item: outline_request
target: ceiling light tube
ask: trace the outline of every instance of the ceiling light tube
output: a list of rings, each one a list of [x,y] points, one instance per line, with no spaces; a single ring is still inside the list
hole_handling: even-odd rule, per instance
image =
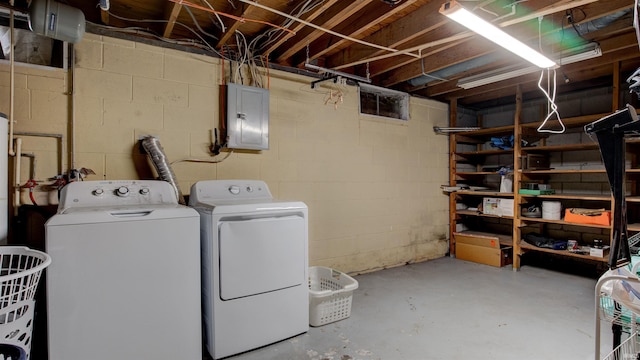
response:
[[[532,66],[521,68],[514,66],[503,68],[460,79],[456,85],[462,88],[469,89],[497,82],[525,75],[539,71],[538,67]],[[559,64],[566,65],[602,56],[602,50],[597,44],[591,43],[584,46],[568,50],[564,52],[571,55],[562,57],[556,60]]]
[[[456,1],[452,0],[442,5],[439,12],[482,36],[541,68],[550,68],[556,66],[555,62],[546,57],[503,31],[497,27],[467,10]]]

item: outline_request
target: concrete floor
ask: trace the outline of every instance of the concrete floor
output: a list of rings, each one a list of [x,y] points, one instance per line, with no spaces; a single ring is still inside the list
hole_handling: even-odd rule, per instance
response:
[[[489,360],[594,359],[594,279],[524,265],[519,272],[513,272],[510,266],[499,269],[446,257],[439,259],[358,276],[359,289],[354,292],[351,316],[345,320],[310,329],[307,333],[243,354],[227,358],[227,360],[388,360],[485,359]],[[611,348],[610,325],[604,324],[602,334],[602,358]]]

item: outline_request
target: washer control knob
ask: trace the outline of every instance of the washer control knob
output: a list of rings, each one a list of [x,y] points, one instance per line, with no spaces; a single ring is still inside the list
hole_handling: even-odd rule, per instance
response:
[[[249,186],[247,186],[246,189],[246,191],[250,193],[254,191],[253,187]]]
[[[141,188],[139,191],[140,194],[143,195],[148,195],[150,191],[148,188]]]
[[[94,196],[100,196],[104,194],[104,190],[101,188],[100,188],[93,190],[92,193]]]
[[[116,191],[116,195],[121,197],[128,196],[129,194],[129,189],[125,186],[120,186]]]
[[[240,187],[235,185],[233,185],[229,187],[229,192],[234,195],[238,195],[240,192]]]

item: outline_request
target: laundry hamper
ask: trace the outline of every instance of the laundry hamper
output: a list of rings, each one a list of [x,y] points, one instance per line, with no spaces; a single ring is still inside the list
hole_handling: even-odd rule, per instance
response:
[[[45,253],[24,247],[10,246],[0,246],[0,360],[28,360],[30,356],[31,341],[35,302],[34,298],[42,271],[51,263],[51,258]]]
[[[309,319],[310,326],[321,326],[333,322],[350,317],[352,303],[353,291],[358,288],[358,282],[351,277],[339,271],[326,267],[317,266],[309,268],[309,300],[310,304]]]

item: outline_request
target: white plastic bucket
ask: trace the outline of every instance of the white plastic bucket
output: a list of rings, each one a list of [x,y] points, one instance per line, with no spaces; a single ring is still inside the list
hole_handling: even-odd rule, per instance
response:
[[[561,202],[553,201],[542,201],[542,218],[550,220],[560,220],[561,218],[562,205]]]

